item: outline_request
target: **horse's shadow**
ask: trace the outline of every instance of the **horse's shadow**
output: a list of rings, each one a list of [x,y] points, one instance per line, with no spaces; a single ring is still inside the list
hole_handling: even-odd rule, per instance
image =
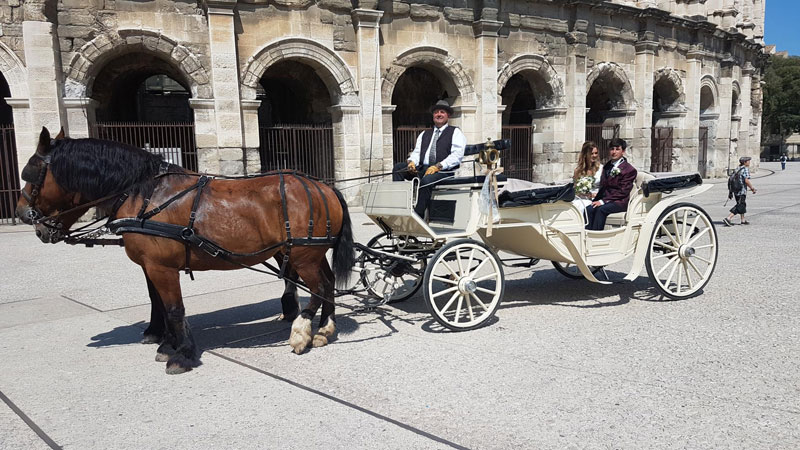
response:
[[[199,348],[208,350],[222,347],[229,348],[244,348],[265,347],[286,345],[291,328],[291,323],[280,319],[281,305],[280,298],[276,298],[192,315],[187,313],[187,319]],[[88,347],[102,347],[135,344],[141,342],[143,330],[148,326],[148,321],[141,321],[128,325],[119,326],[108,331],[92,336]],[[355,331],[358,327],[358,323],[344,314],[337,314],[337,328],[342,332],[347,333]],[[319,313],[315,318],[313,325],[315,330],[319,320]]]

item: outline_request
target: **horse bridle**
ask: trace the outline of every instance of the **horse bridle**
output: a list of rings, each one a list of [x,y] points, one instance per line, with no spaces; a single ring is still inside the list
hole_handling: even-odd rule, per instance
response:
[[[40,159],[44,163],[40,169],[38,179],[35,183],[31,182],[32,189],[29,195],[24,189],[20,191],[21,195],[25,198],[28,203],[28,209],[25,214],[31,221],[33,225],[40,223],[45,218],[36,206],[36,201],[38,197],[45,180],[51,160],[51,156],[50,154],[43,156],[37,152],[34,156]]]

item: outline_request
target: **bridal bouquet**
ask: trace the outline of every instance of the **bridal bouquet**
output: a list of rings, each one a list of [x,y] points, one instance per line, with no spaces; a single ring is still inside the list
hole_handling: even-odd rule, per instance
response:
[[[580,195],[584,195],[589,194],[592,190],[594,186],[595,178],[592,176],[586,176],[579,178],[575,184],[574,188],[576,193]]]

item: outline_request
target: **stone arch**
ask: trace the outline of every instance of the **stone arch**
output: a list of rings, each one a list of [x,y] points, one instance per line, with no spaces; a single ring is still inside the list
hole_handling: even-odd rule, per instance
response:
[[[300,38],[286,38],[267,44],[248,59],[242,77],[242,98],[252,100],[256,98],[256,91],[260,80],[268,68],[277,62],[285,60],[294,60],[312,67],[327,87],[331,96],[331,100],[334,105],[351,106],[359,106],[359,100],[357,94],[357,87],[354,78],[347,65],[336,53],[319,43],[310,39]]]
[[[685,92],[680,74],[674,68],[666,67],[656,71],[654,74],[654,89],[656,96],[654,96],[654,109],[661,112],[681,112],[686,110],[685,103]],[[658,99],[662,104],[655,104]]]
[[[605,90],[611,95],[610,99],[612,103],[609,109],[618,110],[630,110],[636,108],[636,103],[631,83],[623,68],[617,64],[612,62],[601,62],[594,66],[587,76],[587,94],[595,82],[603,83]]]
[[[741,89],[738,81],[734,80],[732,83],[731,110],[731,115],[735,116],[739,115],[741,110],[740,106]]]
[[[712,76],[708,75],[702,77],[700,84],[700,114],[709,114],[718,113],[719,95],[717,84]]]
[[[27,80],[27,70],[25,66],[13,51],[0,41],[0,70],[9,86],[12,98],[29,98]]]
[[[538,55],[520,55],[513,58],[502,67],[498,75],[497,93],[502,92],[511,77],[516,74],[528,72],[535,75],[526,77],[534,90],[536,97],[537,109],[564,107],[564,93],[563,82],[555,70],[546,59]]]
[[[381,91],[383,105],[390,105],[395,85],[404,72],[410,67],[418,66],[428,69],[439,77],[450,97],[455,99],[450,103],[454,106],[477,105],[477,98],[474,88],[474,84],[460,62],[443,49],[434,47],[425,46],[411,49],[398,55],[384,74]],[[454,96],[453,91],[459,93]]]
[[[94,79],[108,62],[125,54],[138,51],[154,54],[174,65],[183,75],[194,98],[205,99],[213,98],[213,93],[207,71],[196,55],[173,39],[157,31],[142,29],[121,29],[100,35],[83,45],[71,60],[67,73],[64,96],[68,98],[90,97]]]

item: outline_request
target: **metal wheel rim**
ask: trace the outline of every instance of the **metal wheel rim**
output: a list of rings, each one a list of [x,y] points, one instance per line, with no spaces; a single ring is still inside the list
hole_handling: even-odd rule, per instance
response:
[[[389,274],[386,278],[375,280],[373,275],[369,272],[361,277],[368,292],[373,296],[379,299],[383,299],[385,294],[391,289],[394,289],[394,293],[389,297],[388,302],[392,302],[404,300],[412,296],[419,288],[422,284],[422,280],[426,264],[425,259],[413,264],[421,274],[418,277],[408,273],[400,276],[396,276]],[[384,251],[391,252],[397,251],[397,238],[388,238],[385,233],[376,236],[368,242],[368,247],[373,248],[379,248]],[[367,262],[361,262],[359,266],[363,267]],[[398,288],[394,288],[398,284],[402,285]],[[389,242],[384,244],[384,240]]]
[[[503,275],[499,264],[490,250],[474,243],[464,243],[448,248],[436,255],[430,275],[426,280],[427,285],[428,303],[433,314],[453,328],[470,328],[478,325],[492,316],[502,296]]]
[[[663,291],[674,298],[684,298],[693,295],[707,283],[714,269],[717,255],[717,243],[716,234],[708,215],[692,206],[683,206],[670,211],[660,218],[651,237],[648,260],[651,271],[651,279]]]

